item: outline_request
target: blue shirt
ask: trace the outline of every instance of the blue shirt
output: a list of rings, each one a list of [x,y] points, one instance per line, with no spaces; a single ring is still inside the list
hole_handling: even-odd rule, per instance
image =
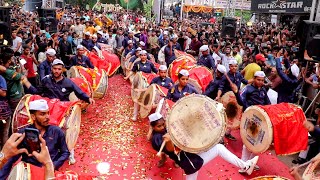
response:
[[[153,78],[150,84],[157,84],[168,89],[174,84],[172,80],[170,80],[172,79],[168,77],[162,78],[159,76],[154,78]]]
[[[105,38],[101,37],[102,38],[98,38],[97,41],[99,43],[108,44],[108,42]]]
[[[237,86],[238,90],[240,90],[240,86],[242,82],[243,84],[247,85],[248,83],[248,81],[244,79],[244,77],[238,72],[234,73],[236,74],[232,74],[231,75],[230,70],[227,74],[231,81]],[[231,87],[229,82],[225,76],[223,76],[221,82],[219,86],[219,90],[223,91],[222,92],[222,95],[227,92],[230,91],[232,91]]]
[[[46,60],[42,62],[39,66],[40,81],[41,80],[45,77],[45,76],[50,74],[51,72],[51,63]]]
[[[279,75],[282,80],[282,82],[279,86],[277,103],[285,102],[294,103],[294,90],[299,86],[299,82],[297,78],[295,76],[291,75],[287,75],[282,71],[282,67],[279,58],[276,58],[276,68]]]
[[[133,44],[133,45],[136,49],[138,46],[136,41],[135,38],[131,37],[133,38],[129,38],[127,35],[127,38],[126,36],[122,42],[122,45],[125,49],[128,45],[128,41],[131,40],[132,40]]]
[[[249,107],[253,105],[267,105],[271,104],[271,103],[267,95],[267,92],[265,88],[264,87],[258,88],[253,85],[247,85],[241,94],[242,103],[244,106],[244,110]]]
[[[166,65],[169,67],[169,66],[176,58],[174,51],[174,49],[173,47],[171,51],[171,48],[168,46],[166,46],[164,50],[165,58]]]
[[[147,61],[144,63],[141,62],[141,61],[137,61],[139,62],[134,63],[132,70],[134,72],[136,72],[141,71],[145,73],[150,73],[152,72],[157,73],[158,71],[155,67],[153,63],[149,61]]]
[[[54,166],[55,170],[58,170],[68,158],[70,154],[66,143],[65,136],[64,132],[59,127],[51,125],[49,125],[46,130],[43,136],[42,136],[45,141],[49,151],[50,156]],[[6,179],[7,177],[10,173],[11,168],[16,161],[22,156],[22,161],[28,163],[41,167],[43,165],[34,158],[36,157],[30,157],[25,154],[20,154],[11,158],[3,167],[0,171],[0,179]],[[33,125],[29,125],[25,128],[34,128],[36,127],[32,124]],[[18,133],[23,133],[25,129],[21,129]]]
[[[129,48],[129,46],[125,48],[124,52],[124,56],[125,58],[128,54],[128,53],[132,52],[134,50],[133,46],[132,48]],[[132,54],[133,53],[131,53],[131,54]]]
[[[1,119],[5,120],[11,116],[11,110],[6,97],[0,97],[0,119]],[[0,75],[0,89],[4,91],[7,91],[7,86],[6,81],[3,77],[3,76]]]
[[[94,46],[92,40],[90,39],[83,39],[81,43],[84,47],[86,47],[90,52]]]
[[[85,93],[72,81],[68,78],[65,78],[65,77],[61,80],[57,82],[54,79],[51,75],[49,75],[44,78],[41,80],[42,86],[36,88],[32,86],[28,89],[32,94],[38,94],[44,97],[47,97],[51,99],[56,98],[61,100],[62,101],[69,101],[69,95],[73,92],[74,92],[76,96],[80,99],[89,103],[89,96]]]
[[[202,94],[205,95],[211,98],[211,99],[215,99],[217,95],[219,86],[221,82],[222,78],[223,77],[218,78],[217,76],[214,80],[212,80],[206,88],[204,93]]]
[[[83,55],[82,55],[80,59],[76,54],[75,56],[71,57],[71,66],[82,66],[86,68],[90,68],[93,69],[94,67],[91,62],[89,58],[87,56]]]
[[[178,90],[179,84],[177,84],[169,90],[167,95],[167,99],[172,100],[174,102],[178,101],[179,99],[183,97],[188,93],[188,94],[192,94],[193,93],[198,94],[198,92],[189,84],[186,85],[181,91],[181,92]]]
[[[207,55],[202,55],[199,59],[197,63],[199,65],[205,66],[210,69],[215,69],[215,63],[213,57],[209,54]]]

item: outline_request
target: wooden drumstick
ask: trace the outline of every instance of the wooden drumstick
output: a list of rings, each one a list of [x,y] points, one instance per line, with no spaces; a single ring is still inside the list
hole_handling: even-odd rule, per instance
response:
[[[309,161],[299,165],[298,168],[300,168],[306,166],[312,162],[311,160]]]
[[[161,157],[161,153],[166,143],[166,141],[163,141],[161,145],[160,149],[156,155],[156,156]]]
[[[230,84],[231,88],[235,88],[235,93],[237,93],[238,92],[238,88],[237,87],[231,80],[227,74],[226,72],[225,75],[227,79]]]

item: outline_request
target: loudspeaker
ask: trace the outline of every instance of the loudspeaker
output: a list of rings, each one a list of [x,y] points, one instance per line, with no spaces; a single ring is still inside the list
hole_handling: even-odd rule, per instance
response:
[[[233,38],[235,37],[236,29],[236,23],[237,19],[235,18],[227,17],[223,17],[222,22],[222,30],[221,37],[224,38],[228,35],[229,37]]]
[[[57,30],[58,21],[56,19],[56,13],[55,9],[38,9],[40,27],[40,29],[44,30],[46,26],[49,26],[49,32],[51,33],[55,33]]]
[[[320,37],[315,35],[320,35],[320,22],[317,22],[306,20],[305,19],[302,23],[302,29],[300,34],[300,31],[298,35],[301,35],[299,39],[300,39],[299,56],[300,59],[303,60],[304,51],[307,50],[308,54],[310,57],[315,56],[319,58],[320,58],[320,53],[319,49],[320,43]]]
[[[11,7],[0,7],[0,40],[0,44],[3,43],[3,39],[7,40],[8,41],[8,45],[10,45],[12,44],[11,33],[12,29],[11,28]]]

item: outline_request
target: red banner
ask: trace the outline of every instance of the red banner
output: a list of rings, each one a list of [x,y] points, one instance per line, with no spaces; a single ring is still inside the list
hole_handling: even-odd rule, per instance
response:
[[[98,88],[100,81],[100,80],[102,76],[102,70],[100,69],[94,68],[96,69],[85,68],[81,66],[77,66],[77,70],[78,69],[80,74],[84,77],[91,86],[93,91],[94,91]]]
[[[99,56],[92,52],[91,51],[88,55],[89,58],[93,65],[99,69],[103,69],[105,70],[107,74],[109,74],[111,67],[111,63],[109,63],[109,62],[105,60],[100,58]]]
[[[273,139],[274,143],[275,151],[277,155],[287,155],[296,153],[307,149],[308,139],[308,131],[304,128],[303,124],[306,120],[303,110],[297,106],[293,104],[287,103],[281,103],[276,105],[258,106],[265,110],[270,118],[273,126]]]

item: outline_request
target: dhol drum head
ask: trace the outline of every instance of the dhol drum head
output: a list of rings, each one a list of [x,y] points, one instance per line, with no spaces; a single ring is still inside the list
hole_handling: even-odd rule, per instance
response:
[[[250,179],[251,180],[288,180],[290,179],[286,178],[274,175],[269,175],[265,176],[261,176]]]
[[[238,104],[237,101],[235,94],[231,91],[230,91],[226,93],[221,97],[221,102],[225,108],[225,110],[227,118],[227,127],[233,129],[239,129],[241,120],[242,112],[243,107]]]
[[[27,170],[24,166],[24,163],[21,161],[12,168],[8,177],[8,180],[28,180],[27,175]]]
[[[72,66],[69,71],[70,71],[70,78],[78,78],[76,77],[82,78],[79,72],[79,71],[76,66]]]
[[[141,102],[141,99],[143,95],[143,92],[139,90],[146,88],[147,87],[147,83],[146,82],[143,78],[141,72],[137,72],[134,76],[133,81],[132,79],[131,96],[133,101],[136,102]]]
[[[243,114],[242,115],[240,126],[240,132],[241,138],[244,144],[248,150],[254,153],[262,153],[266,151],[269,147],[273,141],[273,129],[271,121],[267,113],[261,108],[257,106],[252,106],[248,108],[247,108]]]
[[[319,160],[312,162],[308,165],[303,174],[302,177],[303,180],[318,180],[320,179],[320,175],[319,171],[316,175],[315,169],[319,170],[317,169],[319,168],[318,166],[320,162],[320,160]],[[319,159],[320,154],[318,154],[315,158]]]
[[[20,162],[13,167],[8,177],[8,180],[36,180],[45,179],[45,169],[41,167],[36,166],[31,164],[20,161]]]
[[[93,97],[95,98],[99,98],[99,99],[103,98],[106,94],[108,86],[108,77],[105,71],[106,70],[101,70],[101,77],[99,82],[97,86],[97,88],[93,93]]]
[[[225,133],[226,125],[225,119],[225,115],[222,104],[215,101],[205,96],[196,94],[192,94],[184,97],[177,101],[173,106],[166,121],[167,130],[170,135],[172,142],[179,148],[187,152],[197,153],[206,151],[219,142]]]
[[[166,45],[162,47],[158,53],[158,57],[159,63],[163,65],[164,64],[166,64],[165,59],[165,57],[164,50],[167,45]]]
[[[140,117],[143,118],[147,117],[150,113],[153,108],[153,105],[157,105],[161,99],[161,98],[165,97],[165,95],[156,84],[153,84],[148,87],[148,88],[144,93],[141,100],[142,106],[140,106]]]
[[[29,121],[29,115],[30,117],[29,111],[26,106],[26,103],[28,103],[31,96],[30,94],[26,94],[26,95],[22,97],[15,110],[13,115],[12,124],[12,128],[13,132],[17,132],[20,129],[24,127],[29,125],[31,123],[27,122]]]
[[[81,107],[77,104],[73,106],[65,116],[65,122],[62,128],[65,132],[66,140],[67,145],[69,150],[73,149],[75,146],[80,132],[81,118]]]

